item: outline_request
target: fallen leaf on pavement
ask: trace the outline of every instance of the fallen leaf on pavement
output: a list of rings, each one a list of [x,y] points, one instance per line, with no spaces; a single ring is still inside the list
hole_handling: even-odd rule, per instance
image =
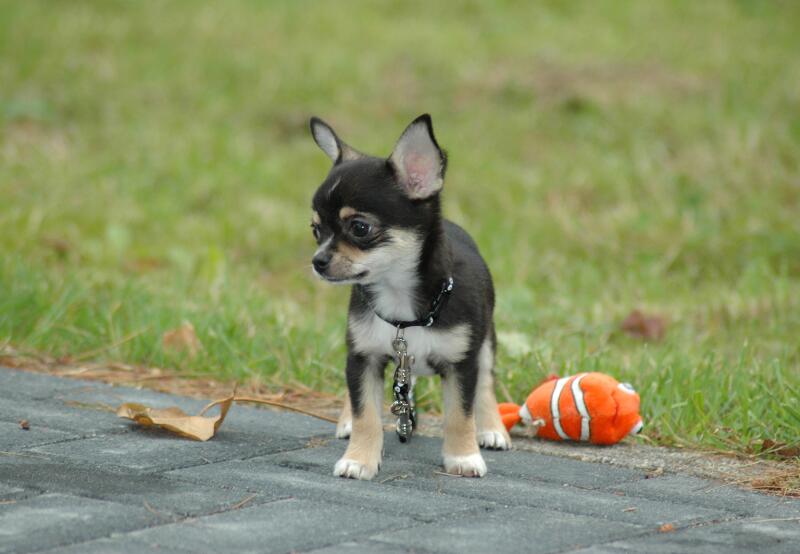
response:
[[[795,445],[791,446],[783,442],[779,442],[769,439],[764,439],[762,442],[762,452],[769,452],[781,458],[791,458],[800,457],[800,445]]]
[[[654,315],[647,315],[639,310],[633,310],[625,319],[621,325],[622,330],[629,335],[638,338],[655,341],[661,340],[664,336],[666,331],[667,323],[665,317]]]
[[[191,439],[202,441],[206,441],[213,437],[223,422],[235,397],[231,396],[212,403],[196,416],[190,416],[177,407],[172,407],[161,409],[150,408],[139,403],[126,403],[121,405],[117,411],[117,416],[130,419],[143,426],[161,428]],[[220,414],[212,417],[204,417],[203,414],[211,407],[220,404]]]
[[[189,322],[185,322],[178,328],[165,332],[162,337],[162,346],[164,350],[170,350],[176,352],[186,352],[193,359],[202,348],[202,345],[197,336],[193,325]]]
[[[670,523],[667,523],[660,526],[658,531],[661,533],[666,533],[675,531],[675,529],[674,525]]]
[[[235,390],[233,395],[212,402],[205,406],[197,416],[190,416],[177,407],[172,407],[160,409],[151,408],[137,403],[123,403],[116,411],[117,416],[130,419],[143,426],[157,427],[194,440],[206,441],[214,436],[223,422],[233,402],[246,402],[273,406],[307,415],[333,423],[338,421],[334,418],[308,411],[278,402],[262,399],[242,396],[236,397]],[[204,417],[205,412],[218,405],[220,406],[220,414],[215,417]]]

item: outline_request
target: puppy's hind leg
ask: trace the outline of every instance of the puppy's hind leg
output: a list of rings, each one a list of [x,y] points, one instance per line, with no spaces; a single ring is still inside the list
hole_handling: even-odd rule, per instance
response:
[[[486,474],[487,467],[479,450],[476,435],[476,424],[473,406],[475,393],[475,382],[476,376],[474,367],[462,366],[453,369],[443,378],[444,424],[443,462],[446,473],[473,477],[480,477]]]
[[[339,416],[336,429],[336,438],[341,439],[346,439],[350,437],[352,430],[352,412],[349,392],[345,392],[344,404]]]
[[[380,465],[383,447],[382,407],[383,393],[383,369],[375,358],[349,353],[347,365],[347,377],[352,415],[352,433],[346,451],[343,456],[335,465],[333,473],[337,476],[366,480],[370,480],[376,475]]]
[[[492,347],[492,341],[487,337],[482,345],[478,358],[478,377],[475,406],[476,413],[477,435],[478,442],[481,447],[500,450],[507,450],[511,448],[511,440],[500,416],[494,388],[494,351]]]

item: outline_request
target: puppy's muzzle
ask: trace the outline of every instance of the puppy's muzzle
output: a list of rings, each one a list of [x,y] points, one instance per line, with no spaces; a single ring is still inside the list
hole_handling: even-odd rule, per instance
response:
[[[331,253],[328,251],[323,251],[318,253],[314,256],[312,260],[312,264],[314,268],[320,275],[324,275],[330,265],[332,257]]]

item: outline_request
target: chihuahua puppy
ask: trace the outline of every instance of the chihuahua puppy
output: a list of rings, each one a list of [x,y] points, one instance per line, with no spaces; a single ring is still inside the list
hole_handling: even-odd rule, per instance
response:
[[[440,375],[443,383],[444,415],[443,464],[447,473],[476,477],[484,476],[487,468],[478,446],[506,450],[512,443],[499,415],[494,389],[493,374],[496,340],[493,321],[494,293],[491,276],[474,240],[461,228],[441,216],[441,194],[448,159],[434,137],[431,117],[424,113],[404,130],[388,159],[363,154],[343,142],[329,125],[316,117],[309,121],[313,138],[334,164],[312,199],[312,228],[318,247],[311,260],[315,275],[331,283],[352,285],[348,317],[346,374],[349,398],[337,425],[337,436],[351,439],[344,455],[335,465],[334,476],[371,480],[379,470],[383,449],[383,427],[384,369],[395,353],[392,344],[399,323],[415,323],[404,329],[409,354],[414,355],[413,375]],[[446,302],[432,311],[432,303],[443,294],[451,277],[453,285]]]

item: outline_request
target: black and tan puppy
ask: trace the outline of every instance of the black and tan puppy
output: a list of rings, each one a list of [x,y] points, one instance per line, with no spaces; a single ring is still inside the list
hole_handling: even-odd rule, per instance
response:
[[[336,436],[351,437],[346,452],[333,468],[336,476],[371,480],[380,467],[383,445],[382,413],[384,370],[394,353],[392,343],[398,330],[387,321],[413,321],[426,315],[450,276],[455,283],[447,302],[430,326],[412,326],[404,330],[409,352],[415,357],[413,375],[441,375],[444,389],[444,469],[449,473],[480,477],[488,471],[478,448],[510,449],[511,440],[499,417],[493,384],[493,371],[496,341],[493,320],[494,294],[490,273],[473,240],[461,227],[442,218],[440,197],[448,159],[435,140],[430,115],[417,117],[404,131],[388,159],[362,154],[341,141],[329,125],[312,117],[311,130],[316,143],[335,163],[313,198],[312,230],[318,245],[312,263],[315,274],[332,283],[352,285],[348,321],[346,374],[350,401],[340,418]]]

